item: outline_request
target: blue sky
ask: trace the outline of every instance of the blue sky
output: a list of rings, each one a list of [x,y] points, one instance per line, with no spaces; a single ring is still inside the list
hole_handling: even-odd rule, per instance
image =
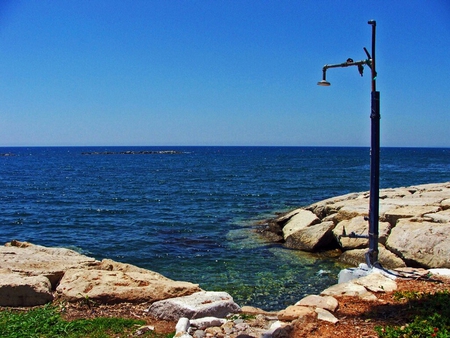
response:
[[[364,77],[360,77],[355,67],[328,70],[327,77],[332,86],[318,87],[324,64],[340,63],[351,57],[356,61],[367,58],[362,47],[371,48],[371,27],[366,21],[377,20],[377,88],[381,94],[381,146],[450,147],[450,3],[446,0],[349,1],[217,0],[149,0],[145,1],[87,0],[46,1],[42,0],[0,0],[0,146],[157,145],[370,146],[370,70],[366,68]]]

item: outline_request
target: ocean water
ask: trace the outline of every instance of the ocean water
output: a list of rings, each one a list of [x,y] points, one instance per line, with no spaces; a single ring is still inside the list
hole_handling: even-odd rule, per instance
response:
[[[307,294],[316,293],[337,282],[337,272],[344,267],[322,254],[311,254],[285,249],[281,245],[267,242],[254,232],[256,222],[284,211],[346,193],[370,190],[370,152],[368,148],[310,147],[38,147],[26,148],[0,148],[0,159],[0,244],[16,239],[42,245],[67,247],[98,259],[107,258],[132,264],[158,272],[170,278],[198,283],[205,290],[228,291],[238,304],[257,306],[267,310],[278,310],[294,303]],[[412,148],[381,148],[380,184],[382,188],[450,181],[450,149]],[[173,150],[178,153],[158,153],[140,154],[135,152]],[[132,150],[135,154],[122,154]]]

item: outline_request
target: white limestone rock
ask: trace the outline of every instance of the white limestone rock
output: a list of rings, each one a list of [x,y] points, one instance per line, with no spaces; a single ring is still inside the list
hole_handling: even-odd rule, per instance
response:
[[[46,276],[50,281],[54,290],[67,269],[74,268],[90,269],[96,266],[100,263],[93,258],[91,258],[80,254],[72,250],[61,248],[50,248],[25,242],[13,241],[0,247],[0,268],[8,268],[15,272],[30,276],[37,276],[41,275]]]
[[[312,212],[304,209],[300,209],[285,225],[282,230],[283,232],[283,236],[285,240],[291,235],[296,232],[302,229],[318,223],[320,222],[319,218]]]
[[[201,290],[198,285],[187,282],[174,281],[151,271],[147,272],[93,270],[71,269],[66,271],[56,290],[60,297],[71,302],[76,301],[84,297],[103,303],[110,303],[129,302],[133,303],[142,302],[150,302],[192,294]]]
[[[358,297],[362,299],[369,300],[375,300],[377,299],[375,295],[367,290],[364,286],[356,284],[352,282],[345,282],[347,283],[342,283],[334,285],[322,291],[320,295],[325,296],[349,296]]]
[[[450,224],[446,223],[418,222],[414,222],[408,219],[400,219],[397,224],[392,230],[386,244],[387,248],[395,253],[408,263],[408,262],[428,268],[450,268],[450,260],[447,258],[450,257]]]
[[[231,313],[238,313],[242,310],[233,300],[233,299],[227,292],[218,292],[200,291],[188,296],[178,297],[168,299],[155,302],[150,306],[149,311],[154,317],[165,320],[177,320],[182,317],[192,319],[204,317],[215,317],[224,318]]]
[[[321,248],[326,247],[334,241],[334,237],[332,231],[336,225],[331,221],[327,221],[329,222],[324,222],[307,227],[291,233],[286,239],[285,245],[289,248],[297,249],[305,251],[312,251],[317,250]]]
[[[367,220],[365,220],[363,216],[357,216],[350,220],[346,220],[342,221],[334,228],[333,233],[340,245],[344,250],[359,249],[368,247],[368,238],[358,238],[346,237],[353,233],[359,236],[368,236],[368,232],[369,224]],[[391,224],[387,222],[379,222],[379,243],[385,243],[388,235],[391,228]]]
[[[368,290],[372,292],[389,292],[397,290],[397,284],[395,281],[376,272],[373,272],[365,276],[357,279],[353,281],[354,284],[361,285],[365,287]]]
[[[390,224],[395,225],[399,219],[404,218],[421,217],[426,214],[431,213],[435,213],[439,211],[440,207],[436,206],[424,205],[407,205],[405,206],[397,207],[385,213],[385,218]]]

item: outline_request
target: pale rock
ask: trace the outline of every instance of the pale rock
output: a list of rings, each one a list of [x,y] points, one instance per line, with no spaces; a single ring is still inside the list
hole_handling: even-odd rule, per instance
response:
[[[440,202],[441,207],[445,210],[450,209],[450,198],[447,198]]]
[[[23,307],[42,305],[52,301],[53,299],[51,284],[48,278],[44,276],[23,276],[16,273],[0,273],[0,306]]]
[[[272,338],[275,331],[278,330],[282,329],[282,328],[285,324],[278,320],[271,324],[270,328],[266,331],[262,333],[261,338]]]
[[[450,224],[446,223],[418,222],[413,222],[407,219],[400,219],[397,224],[392,230],[386,245],[388,249],[400,256],[407,263],[412,263],[416,265],[420,265],[427,268],[450,268],[450,262],[449,258],[450,256]]]
[[[307,227],[291,233],[291,235],[286,238],[286,247],[306,251],[313,251],[328,246],[334,239],[332,231],[335,225],[332,221],[327,221],[329,222],[324,222]]]
[[[179,319],[175,327],[176,334],[180,335],[181,334],[188,332],[190,325],[190,320],[187,318],[183,317]]]
[[[190,320],[190,324],[191,326],[201,330],[205,330],[206,328],[216,326],[220,326],[226,323],[228,321],[227,320],[223,318],[211,317],[201,317],[203,318],[193,319]]]
[[[338,275],[338,284],[345,283],[349,282],[362,277],[366,276],[371,273],[373,269],[369,267],[366,263],[360,263],[358,267],[353,268],[349,268],[341,270]]]
[[[71,269],[66,271],[56,290],[60,297],[69,301],[75,301],[84,297],[103,303],[110,303],[129,302],[133,303],[142,302],[150,302],[192,294],[201,290],[198,285],[187,282],[182,282],[174,281],[156,273],[111,271],[101,270],[93,270]]]
[[[152,279],[168,279],[168,278],[156,272],[152,271],[129,264],[125,263],[117,262],[110,259],[104,259],[98,264],[99,265],[95,268],[99,270],[112,271],[120,271],[125,273],[132,272],[138,272],[142,273],[147,274],[150,276],[153,276]]]
[[[48,278],[54,290],[67,269],[74,268],[90,269],[96,266],[100,263],[93,258],[91,258],[80,254],[72,250],[61,248],[49,248],[25,242],[11,241],[0,248],[0,268],[9,268],[14,272],[30,276],[37,276],[42,275]]]
[[[148,312],[157,318],[167,320],[177,320],[182,317],[186,317],[190,319],[213,316],[214,317],[224,318],[231,313],[237,313],[241,311],[240,307],[234,302],[232,297],[227,292],[214,292],[200,291],[188,296],[178,297],[168,299],[155,302],[150,307]]]
[[[279,311],[278,315],[278,319],[281,321],[285,321],[286,322],[295,320],[302,317],[316,317],[316,313],[315,313],[314,309],[310,308],[311,307],[303,306],[291,305],[286,308],[286,309]]]
[[[318,316],[317,317],[318,320],[326,321],[334,324],[340,321],[333,315],[333,314],[326,310],[322,308],[316,308],[315,311],[316,312]]]
[[[379,193],[379,196],[381,200],[383,200],[387,198],[394,198],[399,199],[403,198],[407,196],[411,196],[412,195],[411,191],[406,188],[399,188],[391,189],[393,188],[390,188],[386,189],[381,189]]]
[[[397,290],[397,283],[393,280],[384,276],[379,273],[373,272],[365,276],[357,279],[352,282],[355,284],[360,285],[364,287],[368,290],[374,292],[389,292]]]
[[[342,221],[334,228],[333,233],[340,245],[344,250],[359,249],[364,247],[368,247],[368,238],[356,238],[346,237],[353,233],[357,236],[368,236],[368,232],[369,224],[367,220],[365,220],[363,216],[357,216],[350,220],[346,220]],[[391,228],[391,224],[387,222],[379,222],[379,242],[384,244]]]
[[[410,205],[398,207],[387,212],[384,215],[386,219],[391,225],[395,225],[399,219],[404,218],[421,217],[426,214],[439,212],[440,208],[438,206],[422,205],[416,205],[412,206]]]
[[[359,216],[363,217],[368,215],[368,211],[369,201],[368,199],[355,199],[355,200],[337,203],[342,205],[339,209],[338,213],[341,220],[351,219],[355,217]]]
[[[294,210],[293,210],[277,218],[276,221],[277,223],[284,224],[294,216],[303,210],[303,208],[299,208]]]
[[[415,279],[426,278],[429,273],[429,270],[423,268],[405,267],[403,268],[397,268],[392,271],[399,277],[401,277],[411,279]]]
[[[337,308],[339,304],[337,300],[334,297],[330,296],[309,295],[299,301],[294,305],[299,306],[306,306],[311,307],[320,308],[334,312]]]
[[[375,295],[367,290],[364,286],[356,284],[352,282],[345,282],[347,283],[342,283],[334,285],[326,289],[319,294],[325,296],[349,296],[358,297],[365,300],[375,300],[377,299]]]
[[[378,261],[383,267],[388,269],[392,269],[400,267],[405,267],[406,265],[402,259],[392,252],[388,250],[381,244],[379,244],[378,249],[379,250]],[[339,261],[350,265],[357,266],[361,263],[366,261],[365,255],[369,249],[365,249],[355,249],[346,251],[341,254],[339,258]]]
[[[312,225],[320,222],[319,218],[312,212],[304,209],[300,209],[285,225],[282,230],[284,239],[286,239],[292,234],[302,229]]]
[[[215,337],[221,337],[223,336],[223,332],[221,327],[210,327],[205,330],[205,331],[207,338],[208,336]]]
[[[431,269],[427,270],[433,275],[437,275],[441,276],[450,277],[450,269],[446,268],[441,268],[443,269]]]
[[[433,213],[424,214],[423,216],[426,218],[429,218],[432,222],[441,223],[450,223],[450,209],[448,209],[446,210]]]
[[[203,330],[195,330],[193,334],[193,338],[204,338],[206,336],[206,332]]]
[[[382,201],[383,204],[395,206],[400,207],[419,206],[430,205],[434,205],[438,206],[442,200],[443,199],[438,197],[432,198],[428,198],[416,196],[413,195],[409,197],[399,198],[387,198]]]
[[[140,327],[135,331],[134,335],[137,336],[143,335],[147,333],[147,332],[154,331],[155,329],[155,327],[151,325],[145,325]]]

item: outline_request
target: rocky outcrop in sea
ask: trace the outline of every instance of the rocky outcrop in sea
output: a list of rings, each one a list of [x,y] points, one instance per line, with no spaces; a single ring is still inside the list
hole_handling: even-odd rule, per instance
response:
[[[450,182],[380,190],[379,249],[379,261],[384,268],[393,268],[407,266],[429,268],[450,268]],[[367,251],[368,243],[367,235],[368,229],[369,192],[353,193],[324,200],[305,207],[299,208],[271,220],[263,222],[260,232],[271,240],[284,243],[285,247],[311,252],[337,249],[341,252],[339,260],[354,266],[365,261],[364,255]]]

